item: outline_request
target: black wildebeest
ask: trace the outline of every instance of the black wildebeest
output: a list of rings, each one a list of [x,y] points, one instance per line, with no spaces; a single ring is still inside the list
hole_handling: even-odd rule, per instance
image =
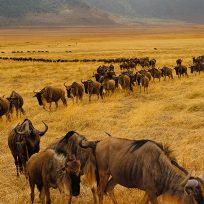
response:
[[[42,105],[45,110],[45,104],[47,103],[51,104],[49,106],[50,112],[51,110],[51,106],[52,102],[55,102],[56,108],[56,110],[58,106],[58,102],[61,98],[61,100],[65,106],[67,106],[67,102],[65,96],[65,91],[60,88],[58,88],[50,86],[46,86],[46,87],[41,90],[42,91],[36,92],[34,90],[35,95],[32,97],[37,97],[38,102],[41,107]]]
[[[81,143],[81,146],[85,148],[90,147],[94,147],[99,175],[99,181],[98,190],[100,203],[103,203],[103,196],[106,191],[109,194],[113,202],[116,204],[117,202],[114,195],[114,187],[118,184],[130,188],[137,188],[146,192],[148,198],[145,203],[149,201],[153,204],[158,204],[157,197],[164,194],[168,194],[174,197],[183,204],[203,204],[204,200],[203,191],[204,183],[199,178],[193,178],[188,175],[180,168],[173,164],[169,158],[165,153],[163,148],[156,142],[148,140],[128,140],[126,139],[109,137],[109,138],[99,142],[94,146],[94,142],[88,142],[84,139]]]
[[[22,96],[16,92],[14,91],[13,90],[9,97],[6,98],[10,101],[11,105],[11,113],[13,112],[13,108],[15,108],[16,112],[16,115],[18,119],[19,112],[20,110],[20,118],[22,113],[24,116],[25,112],[23,108],[24,101]]]
[[[69,86],[67,86],[65,82],[64,85],[67,91],[67,96],[68,98],[72,98],[74,104],[74,99],[76,96],[76,102],[77,104],[79,99],[80,100],[82,101],[83,99],[84,89],[83,85],[76,82],[74,82]]]
[[[71,204],[72,195],[77,196],[80,192],[80,180],[79,176],[80,170],[80,161],[73,159],[70,160],[69,157],[66,157],[62,154],[58,154],[53,150],[50,149],[37,153],[31,156],[27,163],[27,173],[29,181],[31,192],[31,203],[34,204],[34,194],[35,184],[40,192],[40,199],[42,203],[45,203],[45,197],[47,204],[51,204],[50,193],[49,188],[59,188],[60,192],[66,195],[66,202]]]
[[[7,99],[3,97],[0,97],[0,120],[2,120],[2,116],[4,115],[6,116],[6,120],[9,121],[10,121],[11,117],[11,102]]]
[[[173,79],[173,76],[171,68],[165,67],[164,66],[161,70],[161,76],[165,78],[164,79],[165,81],[167,76],[170,78],[168,79]]]
[[[79,160],[80,160],[81,166],[81,173],[83,176],[81,177],[82,183],[85,183],[90,187],[93,194],[94,203],[98,203],[97,186],[97,166],[94,153],[93,152],[92,148],[89,148],[85,149],[80,146],[80,142],[85,139],[86,139],[85,136],[79,134],[73,131],[69,131],[67,134],[52,144],[48,146],[48,149],[54,149],[57,153],[61,153],[65,155],[65,156],[70,155],[74,155],[78,161]]]
[[[8,141],[8,145],[14,158],[17,172],[17,176],[19,176],[19,171],[20,169],[20,173],[25,172],[26,163],[28,159],[29,159],[31,155],[38,152],[40,148],[40,140],[43,135],[47,132],[48,128],[48,126],[43,122],[45,126],[45,128],[42,132],[33,127],[32,123],[29,119],[25,119],[21,124],[19,124],[13,128],[9,134]]]
[[[101,83],[97,82],[97,81],[95,82],[91,80],[86,80],[88,81],[81,81],[84,86],[85,90],[85,93],[88,94],[89,94],[89,101],[91,101],[91,96],[94,94],[96,94],[98,98],[98,100],[100,96],[102,100],[103,98],[103,85],[102,87]]]

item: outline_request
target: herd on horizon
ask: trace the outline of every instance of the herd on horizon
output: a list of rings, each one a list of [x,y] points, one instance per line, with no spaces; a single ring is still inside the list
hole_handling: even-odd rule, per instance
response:
[[[166,77],[173,79],[172,69],[166,66],[160,69],[156,67],[156,60],[146,57],[144,58],[133,58],[129,59],[121,58],[119,61],[122,63],[120,65],[121,73],[117,76],[115,72],[113,64],[99,66],[94,74],[93,72],[93,77],[95,77],[95,81],[91,80],[91,79],[84,81],[81,80],[81,83],[74,82],[70,85],[64,84],[67,94],[67,98],[72,99],[74,104],[76,99],[76,103],[83,100],[84,93],[88,94],[89,98],[89,101],[91,101],[92,95],[97,95],[97,97],[102,99],[112,94],[117,91],[122,91],[133,92],[133,87],[138,86],[140,87],[140,93],[143,86],[144,92],[148,93],[149,84],[152,79],[153,83],[157,77],[160,80],[162,76],[166,81]],[[17,119],[19,115],[25,114],[25,110],[23,109],[24,101],[23,97],[18,93],[13,90],[9,97],[0,96],[0,118],[2,121],[2,116],[6,115],[6,120],[10,121],[12,116],[15,108],[17,117]],[[39,105],[46,109],[46,104],[49,103],[49,109],[51,112],[51,105],[54,101],[57,110],[58,105],[58,101],[61,100],[66,107],[67,105],[67,100],[65,96],[65,92],[63,89],[52,86],[46,86],[38,92],[34,91],[35,95],[33,96],[37,98]],[[204,56],[200,56],[196,58],[193,57],[193,64],[189,68],[191,73],[198,72],[204,72]],[[182,59],[177,59],[175,68],[176,74],[180,78],[184,76],[188,77],[188,68],[182,64]],[[140,65],[142,69],[138,70],[136,66]]]

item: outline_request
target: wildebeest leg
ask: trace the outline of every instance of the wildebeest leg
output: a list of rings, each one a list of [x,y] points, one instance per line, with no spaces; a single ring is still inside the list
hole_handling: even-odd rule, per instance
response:
[[[25,110],[21,107],[20,108],[20,112],[24,115],[25,114]],[[21,118],[21,115],[20,116]]]
[[[46,184],[44,187],[46,198],[46,204],[51,204],[50,193],[49,188]]]
[[[34,195],[35,183],[32,181],[31,180],[29,177],[29,181],[31,192],[30,197],[31,195],[31,203],[33,204],[34,202]]]
[[[91,94],[89,94],[89,103],[91,100]],[[99,100],[99,95],[98,98]]]
[[[72,195],[68,195],[70,196],[65,196],[68,198],[66,199],[68,204],[71,204],[72,199]]]
[[[113,178],[111,178],[108,183],[106,187],[105,192],[107,192],[110,197],[110,198],[114,204],[117,204],[118,203],[115,197],[114,191],[114,187],[117,185],[117,181],[116,183]]]
[[[15,162],[16,169],[17,173],[17,177],[19,177],[18,164],[18,159],[16,155],[13,155]]]
[[[57,111],[58,106],[58,102],[55,102],[56,109]]]
[[[94,200],[94,204],[98,203],[99,201],[97,193],[97,187],[95,186],[91,188],[91,189],[93,196],[93,200],[94,198],[93,202]]]
[[[151,193],[147,193],[148,195],[149,200],[151,204],[158,204],[157,198],[156,193],[155,195],[152,191]]]
[[[39,197],[42,204],[46,203],[45,202],[45,191],[44,187],[40,188],[42,189],[40,190],[39,187],[37,188],[41,191],[40,192]]]
[[[105,187],[106,188],[109,177],[109,176],[110,175],[105,172],[99,172],[99,176],[100,180],[98,188],[99,202],[99,204],[103,204],[103,196],[105,191]]]

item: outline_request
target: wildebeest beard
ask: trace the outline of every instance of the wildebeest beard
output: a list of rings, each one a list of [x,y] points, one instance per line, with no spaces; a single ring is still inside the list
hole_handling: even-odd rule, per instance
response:
[[[72,173],[71,175],[70,173],[71,183],[71,187],[72,195],[74,196],[78,196],[80,193],[80,176],[75,175],[77,174]]]

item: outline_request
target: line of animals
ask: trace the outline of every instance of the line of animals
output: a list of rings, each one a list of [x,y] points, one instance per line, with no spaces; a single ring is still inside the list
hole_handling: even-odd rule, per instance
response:
[[[82,83],[74,82],[70,85],[66,85],[64,82],[68,98],[72,99],[72,101],[78,103],[79,99],[81,102],[83,99],[84,92],[89,95],[89,101],[91,101],[92,95],[97,95],[97,97],[103,99],[104,96],[109,96],[117,90],[124,90],[132,92],[135,85],[138,85],[140,88],[140,93],[143,86],[144,92],[148,93],[149,82],[153,79],[153,82],[157,77],[160,81],[161,77],[163,77],[165,81],[167,76],[169,79],[173,79],[172,69],[168,67],[164,67],[161,69],[155,68],[156,59],[150,60],[151,68],[147,69],[143,69],[134,73],[135,66],[133,66],[134,62],[129,62],[129,65],[127,62],[120,64],[121,74],[117,76],[114,70],[114,66],[112,64],[108,66],[104,65],[97,67],[97,73],[92,73],[96,81],[91,80],[81,81]],[[9,97],[0,97],[0,120],[4,114],[9,122],[13,113],[15,108],[17,117],[25,114],[23,107],[24,102],[23,97],[18,93],[13,90]],[[65,96],[65,92],[63,89],[51,86],[45,86],[42,90],[38,91],[34,91],[35,95],[33,96],[36,97],[40,106],[42,106],[46,111],[46,104],[49,103],[49,111],[51,111],[51,106],[53,101],[55,104],[57,110],[58,106],[58,101],[61,100],[66,107],[67,105],[67,101]],[[197,58],[193,58],[193,64],[194,65],[190,66],[191,73],[204,71],[204,57],[199,57]],[[186,66],[182,65],[182,59],[176,60],[177,66],[174,68],[179,78],[184,75],[188,77],[187,68]]]
[[[89,186],[93,195],[93,202],[102,204],[104,195],[107,194],[114,204],[118,203],[114,193],[114,187],[118,184],[128,188],[137,188],[146,192],[143,200],[143,204],[158,204],[158,197],[162,195],[167,195],[171,196],[182,204],[204,204],[204,174],[197,177],[191,175],[188,171],[178,164],[175,157],[172,156],[170,148],[157,142],[150,140],[131,140],[114,137],[107,133],[107,138],[96,141],[89,141],[85,136],[73,131],[69,131],[66,135],[61,137],[54,142],[48,145],[45,149],[40,151],[40,141],[42,136],[46,134],[48,127],[44,122],[45,129],[42,131],[37,130],[29,119],[26,119],[14,127],[9,134],[8,140],[8,144],[14,159],[18,178],[20,173],[24,173],[29,182],[31,193],[31,203],[33,204],[35,195],[34,190],[36,185],[40,193],[39,197],[42,203],[51,204],[50,192],[50,188],[58,188],[65,203],[71,203],[72,197],[80,195],[80,185],[85,184]]]

